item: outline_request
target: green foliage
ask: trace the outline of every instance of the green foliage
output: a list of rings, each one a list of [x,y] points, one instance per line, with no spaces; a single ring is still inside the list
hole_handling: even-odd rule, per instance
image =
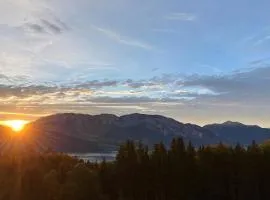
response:
[[[232,148],[221,144],[213,146],[202,147],[195,149],[191,143],[185,144],[181,138],[175,138],[168,149],[161,143],[154,145],[151,151],[141,143],[136,144],[131,140],[120,146],[115,162],[88,163],[66,155],[51,152],[41,153],[33,153],[25,155],[0,155],[0,200],[116,200],[197,200],[262,200],[270,199],[270,154],[269,145],[258,146],[254,141],[247,149],[238,144]]]

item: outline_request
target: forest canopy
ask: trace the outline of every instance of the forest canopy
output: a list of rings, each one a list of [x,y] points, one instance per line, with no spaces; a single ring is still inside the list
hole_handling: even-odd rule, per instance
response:
[[[128,141],[120,147],[115,161],[111,162],[91,163],[64,154],[51,152],[38,153],[32,152],[21,154],[1,154],[0,159],[0,200],[91,200],[174,200],[212,199],[219,200],[257,200],[270,198],[269,182],[270,178],[270,149],[268,145],[259,146],[254,142],[245,149],[239,144],[233,147],[229,147],[222,144],[214,146],[202,146],[196,149],[190,143],[186,145],[181,138],[175,138],[171,143],[170,148],[166,148],[162,143],[156,144],[150,152],[148,147],[140,143],[138,144],[132,141]]]

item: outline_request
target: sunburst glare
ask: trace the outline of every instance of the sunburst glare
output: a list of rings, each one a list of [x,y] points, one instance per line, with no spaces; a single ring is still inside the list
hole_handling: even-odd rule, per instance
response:
[[[22,130],[23,130],[24,126],[29,122],[25,120],[8,120],[6,121],[2,121],[1,124],[6,126],[10,127],[13,131],[18,132]]]

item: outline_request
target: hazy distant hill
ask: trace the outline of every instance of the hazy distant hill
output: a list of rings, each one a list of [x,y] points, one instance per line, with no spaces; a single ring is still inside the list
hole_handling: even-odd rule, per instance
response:
[[[254,125],[246,125],[236,122],[227,121],[227,122],[220,124],[212,124],[204,126],[204,128],[206,128],[210,130],[217,135],[220,139],[222,141],[229,144],[234,144],[237,142],[239,142],[244,145],[249,144],[250,144],[252,140],[256,140],[257,143],[261,143],[270,138],[270,129],[262,128],[258,126]]]
[[[6,137],[6,134],[9,129],[10,128],[8,128],[4,126],[0,125],[0,139],[3,139],[3,137]]]
[[[193,144],[198,145],[216,144],[221,141],[227,144],[234,144],[239,141],[242,144],[248,144],[255,140],[260,143],[266,140],[270,139],[270,129],[265,129],[258,126],[249,126],[235,122],[226,122],[222,124],[213,124],[202,127],[195,125],[181,123],[173,119],[162,116],[156,115],[132,114],[119,117],[114,115],[106,114],[97,115],[71,114],[58,114],[42,118],[28,125],[21,134],[21,139],[25,146],[41,150],[45,150],[49,148],[57,151],[70,152],[96,152],[116,150],[119,144],[129,139],[142,142],[151,145],[162,141],[168,146],[173,137],[183,137],[185,141],[192,141]]]
[[[15,139],[14,141],[14,135],[15,133],[9,128],[5,126],[1,126],[0,124],[0,150],[2,151],[6,151],[4,150],[11,151],[9,150],[14,149],[15,146],[21,146],[21,143],[17,144],[19,141],[19,139]]]
[[[5,126],[0,125],[0,145],[2,141],[8,139],[13,131],[9,128]]]

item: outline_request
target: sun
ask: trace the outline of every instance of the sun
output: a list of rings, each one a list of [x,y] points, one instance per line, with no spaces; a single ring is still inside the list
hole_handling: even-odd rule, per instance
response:
[[[22,130],[23,130],[24,126],[28,123],[28,121],[22,120],[8,120],[3,122],[2,123],[2,124],[7,126],[11,128],[13,131],[18,132]]]

